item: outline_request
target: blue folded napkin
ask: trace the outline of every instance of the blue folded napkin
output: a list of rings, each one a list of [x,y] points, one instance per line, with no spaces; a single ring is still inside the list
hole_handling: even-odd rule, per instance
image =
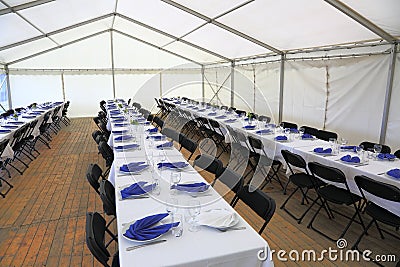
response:
[[[203,192],[209,189],[210,185],[207,184],[203,182],[197,182],[199,183],[181,184],[173,185],[172,184],[171,189],[175,189],[181,191],[192,193]]]
[[[125,127],[130,125],[127,123],[115,123],[115,125],[114,123],[115,127]]]
[[[14,129],[18,128],[18,126],[10,125],[5,125],[0,127],[10,129]]]
[[[299,133],[299,130],[295,128],[290,128],[290,133]]]
[[[345,155],[347,156],[343,156],[341,159],[342,161],[350,163],[359,163],[361,162],[359,157],[355,156],[356,157],[351,157],[351,155]]]
[[[125,145],[115,146],[114,148],[119,151],[134,149],[138,148],[140,146],[137,144],[129,144]]]
[[[30,114],[36,115],[40,115],[44,112],[35,111],[34,112],[30,112]]]
[[[353,151],[358,147],[356,146],[341,146],[340,149],[345,150],[353,150]]]
[[[131,162],[133,163],[124,164],[120,167],[120,171],[123,172],[129,172],[127,173],[134,172],[138,172],[143,170],[147,168],[150,165],[145,164],[145,162]]]
[[[173,142],[171,141],[172,142],[167,142],[156,146],[157,149],[166,148],[174,147],[173,146]]]
[[[135,196],[139,196],[147,193],[154,189],[154,188],[156,184],[148,184],[148,183],[144,181],[140,181],[129,186],[120,191],[121,193],[122,199],[125,199],[130,198]]]
[[[267,127],[276,128],[276,125],[274,124],[269,123],[265,125]]]
[[[28,118],[26,119],[36,118],[36,116],[34,115],[29,116],[31,115],[23,115],[22,118]]]
[[[109,113],[112,115],[119,115],[120,113],[120,111],[110,111]]]
[[[225,115],[219,115],[221,116],[217,116],[216,119],[224,119],[228,117]]]
[[[125,121],[125,119],[123,118],[119,118],[117,119],[113,119],[112,122],[115,123],[121,123]]]
[[[209,116],[215,116],[218,114],[216,112],[212,112],[207,114]]]
[[[277,136],[276,135],[275,140],[280,141],[287,141],[288,140],[286,136],[282,135],[281,136]]]
[[[12,124],[19,125],[24,124],[24,122],[16,121],[10,121],[6,123],[8,124]]]
[[[150,125],[150,122],[148,121],[141,121],[143,122],[139,122],[139,124],[144,125]]]
[[[6,130],[0,129],[0,133],[9,133],[12,131],[10,130]]]
[[[395,155],[388,153],[379,153],[377,157],[382,160],[393,160],[397,157]]]
[[[198,112],[202,112],[206,111],[206,109],[199,109]]]
[[[198,107],[193,107],[192,109],[194,110],[198,110],[200,108]]]
[[[313,139],[313,136],[311,134],[305,133],[300,137],[303,139]]]
[[[247,125],[243,126],[244,129],[251,130],[256,128],[256,125]]]
[[[138,122],[146,121],[146,119],[142,117],[140,117],[136,119]]]
[[[112,130],[112,133],[117,134],[123,134],[128,132],[128,130]]]
[[[167,137],[163,135],[159,136],[160,135],[151,135],[147,137],[147,139],[151,138],[155,140],[156,141],[160,141],[165,139]]]
[[[122,141],[131,140],[133,137],[129,135],[124,135],[114,138],[114,141]]]
[[[119,115],[111,115],[109,116],[113,119],[119,119],[124,120],[125,118],[123,116]]]
[[[226,123],[232,123],[236,121],[236,119],[229,119],[224,121]]]
[[[396,168],[396,169],[389,170],[387,173],[387,175],[388,175],[394,178],[400,179],[400,169]]]
[[[158,168],[164,168],[177,169],[181,169],[187,167],[189,164],[185,162],[167,162],[163,163],[159,163],[157,164]]]
[[[123,235],[127,237],[134,240],[144,241],[154,239],[169,231],[172,228],[178,226],[180,222],[171,223],[154,226],[156,224],[169,215],[167,213],[163,213],[161,214],[157,214],[145,217],[136,221],[136,222],[132,224],[129,228]]]
[[[267,134],[273,132],[271,130],[267,129],[260,129],[262,130],[258,130],[257,129],[256,134]]]
[[[178,101],[175,101],[172,103],[176,104],[180,104],[182,102]]]
[[[152,133],[157,133],[158,132],[158,128],[155,127],[155,128],[148,129],[147,132]]]
[[[316,153],[325,154],[331,154],[332,152],[332,148],[323,149],[322,147],[318,147],[317,149],[316,147],[313,151]]]

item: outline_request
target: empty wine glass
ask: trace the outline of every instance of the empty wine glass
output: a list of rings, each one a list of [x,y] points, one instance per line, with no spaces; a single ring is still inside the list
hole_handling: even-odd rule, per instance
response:
[[[170,181],[170,193],[172,194],[176,194],[176,189],[175,189],[178,183],[180,182],[181,178],[181,172],[171,172]]]
[[[200,205],[200,201],[198,200],[192,200],[190,201],[189,202],[189,211],[188,209],[189,214],[192,218],[191,223],[191,227],[190,225],[189,231],[194,232],[200,231],[197,223],[196,218],[200,213],[201,206]]]
[[[382,147],[383,146],[379,144],[375,144],[373,148],[375,155],[376,159],[378,158],[378,154],[381,153]]]
[[[305,129],[303,128],[299,128],[299,132],[300,136],[303,136],[305,132]]]
[[[172,219],[172,222],[174,219],[174,214],[177,212],[178,208],[178,199],[174,198],[168,198],[166,202],[166,210],[169,215],[171,215]]]

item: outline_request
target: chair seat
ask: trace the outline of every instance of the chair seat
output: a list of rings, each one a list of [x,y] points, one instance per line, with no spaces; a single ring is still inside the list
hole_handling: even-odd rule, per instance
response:
[[[352,193],[351,193],[345,189],[339,188],[335,186],[331,185],[327,185],[318,189],[318,193],[325,199],[329,201],[337,204],[341,204],[350,205],[357,202],[361,200],[361,197]]]
[[[381,207],[371,202],[369,202],[366,207],[365,210],[366,213],[378,221],[394,227],[400,227],[400,217]]]

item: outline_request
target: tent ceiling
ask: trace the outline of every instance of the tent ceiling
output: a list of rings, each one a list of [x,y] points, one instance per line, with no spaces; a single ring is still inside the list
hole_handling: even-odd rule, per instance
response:
[[[380,36],[326,2],[336,2],[343,3],[357,12],[375,27],[380,28],[398,39],[400,35],[400,3],[396,0],[366,0],[361,2],[357,0],[290,0],[275,1],[271,0],[206,0],[202,1],[180,0],[173,1],[167,0],[114,0],[67,0],[45,1],[38,6],[34,0],[0,0],[0,9],[29,3],[30,7],[0,16],[0,23],[4,37],[0,38],[0,62],[8,63],[31,54],[35,54],[58,45],[62,45],[72,41],[103,30],[112,29],[197,62],[206,63],[268,53],[313,47],[328,46],[349,43],[360,43],[369,40],[381,40]],[[67,26],[74,29],[64,30]]]

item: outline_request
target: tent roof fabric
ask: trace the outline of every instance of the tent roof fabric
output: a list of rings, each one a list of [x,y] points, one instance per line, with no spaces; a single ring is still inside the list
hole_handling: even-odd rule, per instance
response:
[[[201,64],[228,61],[261,54],[280,54],[300,49],[364,43],[371,41],[384,41],[388,43],[398,42],[400,34],[400,2],[396,0],[340,0],[217,0],[192,1],[188,0],[138,0],[132,1],[124,0],[0,0],[0,22],[2,34],[0,41],[0,64],[11,65],[31,57],[84,39],[88,36],[94,36],[104,31],[115,31],[132,37],[171,53]]]

